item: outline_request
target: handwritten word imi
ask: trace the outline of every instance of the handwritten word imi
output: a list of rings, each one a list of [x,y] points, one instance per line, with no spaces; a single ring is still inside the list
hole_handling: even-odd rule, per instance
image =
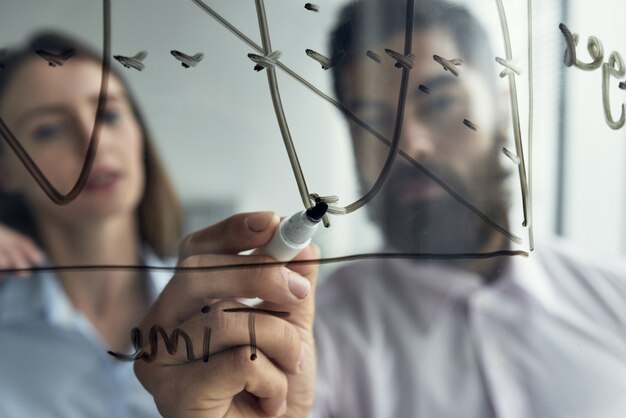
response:
[[[587,43],[587,50],[592,60],[589,64],[578,60],[576,48],[578,44],[579,38],[577,33],[572,34],[566,25],[562,23],[558,26],[566,40],[566,48],[564,58],[564,62],[567,67],[575,66],[585,71],[594,71],[602,66],[602,93],[604,113],[606,121],[610,128],[617,130],[623,127],[626,121],[625,105],[622,102],[621,109],[621,114],[619,119],[615,121],[610,108],[610,100],[609,89],[610,77],[621,78],[626,75],[626,70],[622,56],[616,51],[611,52],[607,62],[603,63],[604,59],[604,52],[602,43],[596,36],[589,36]],[[623,82],[621,82],[618,87],[622,88]]]
[[[210,345],[212,329],[205,326],[203,330],[203,348],[201,357],[196,357],[193,350],[193,343],[191,337],[182,329],[176,328],[168,335],[165,329],[158,325],[153,325],[150,329],[148,335],[150,349],[149,353],[144,350],[144,346],[143,335],[141,329],[136,327],[132,328],[130,335],[135,352],[132,354],[119,353],[111,351],[107,351],[107,353],[118,360],[130,362],[137,360],[143,360],[147,362],[152,362],[156,357],[158,353],[158,340],[160,335],[164,342],[167,351],[170,355],[174,355],[178,352],[179,339],[182,338],[185,343],[187,361],[192,362],[201,358],[203,362],[207,363],[210,355]],[[222,311],[226,313],[245,312],[250,313],[248,324],[250,340],[251,353],[250,360],[254,361],[257,357],[256,350],[255,313],[270,315],[284,318],[289,316],[289,312],[267,310],[247,307],[242,308],[227,308]],[[210,305],[205,305],[201,310],[202,314],[207,314],[211,309]]]

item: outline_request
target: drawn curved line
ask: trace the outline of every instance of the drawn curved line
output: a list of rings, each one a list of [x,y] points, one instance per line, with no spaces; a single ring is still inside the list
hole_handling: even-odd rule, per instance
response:
[[[296,152],[283,109],[275,68],[274,66],[266,68],[268,82],[274,109],[278,122],[280,131],[299,190],[301,198],[306,209],[312,206],[309,198],[309,193],[305,178]],[[271,44],[263,0],[255,0],[257,15],[263,48],[262,54],[269,57],[272,53]]]
[[[375,183],[367,193],[355,202],[345,207],[345,214],[350,213],[362,207],[375,197],[382,187],[390,171],[398,152],[400,134],[403,120],[406,95],[408,84],[409,68],[403,67],[402,72],[402,77],[392,143],[390,150],[384,165]],[[305,208],[311,207],[308,189],[288,126],[282,105],[276,75],[274,67],[267,70],[271,96],[283,139],[287,152]],[[263,0],[255,0],[263,48],[263,54],[267,56],[272,53],[270,38]],[[407,0],[407,17],[406,21],[404,55],[408,57],[411,53],[412,43],[413,9],[414,0]]]
[[[492,228],[512,241],[517,243],[521,242],[521,239],[493,220],[451,188],[435,175],[409,155],[404,150],[400,149],[399,153],[404,159],[417,168],[447,191],[457,202],[466,207]],[[367,131],[384,144],[390,148],[392,142],[362,120],[348,108],[338,101],[327,95],[279,60],[276,60],[276,66],[324,100],[331,104],[362,128]],[[262,54],[264,49],[244,34],[227,20],[201,0],[190,0],[194,3],[201,9],[230,32],[253,49]],[[345,209],[330,206],[328,213],[339,215],[345,213]]]
[[[40,187],[53,202],[59,205],[65,205],[75,200],[82,191],[86,183],[94,162],[99,141],[99,133],[104,115],[104,108],[107,91],[110,68],[110,0],[103,0],[103,44],[102,75],[94,125],[82,169],[76,182],[70,191],[65,195],[59,192],[51,183],[15,137],[2,118],[0,116],[0,134]]]
[[[512,73],[508,73],[510,93],[513,121],[513,125],[516,149],[516,153],[520,159],[520,163],[518,166],[522,198],[524,220],[523,221],[523,226],[529,226],[528,197],[526,167],[522,142],[518,99],[515,75]],[[506,14],[502,0],[496,0],[504,41],[506,53],[506,59],[511,62],[513,58],[511,43]]]
[[[415,260],[468,259],[484,259],[505,256],[529,256],[528,252],[520,250],[501,250],[492,252],[482,253],[365,253],[346,256],[308,260],[300,260],[288,262],[248,263],[192,268],[136,265],[93,265],[36,267],[24,269],[0,269],[0,273],[73,271],[165,271],[170,272],[193,271],[219,271],[244,268],[269,267],[280,265],[330,264],[369,259],[411,259]],[[103,0],[103,30],[104,34],[101,84],[94,125],[84,164],[76,184],[68,194],[62,195],[49,181],[23,148],[0,117],[0,134],[12,149],[38,184],[51,200],[58,204],[67,204],[76,198],[83,189],[93,164],[98,143],[98,133],[102,123],[110,69],[110,0]],[[496,223],[464,199],[437,177],[400,148],[398,153],[431,179],[436,182],[460,203],[472,211],[484,221],[510,239],[520,241],[517,237]],[[339,110],[388,146],[392,145],[387,139],[356,116],[353,112],[318,89],[278,60],[277,66],[325,100],[336,106]],[[238,37],[259,52],[264,52],[259,46],[206,5],[200,0],[191,0]]]
[[[344,207],[347,214],[357,210],[365,205],[378,194],[389,174],[400,149],[400,135],[402,127],[409,77],[410,68],[402,66],[402,74],[397,107],[394,129],[390,149],[383,167],[375,183],[366,194],[356,201]],[[413,22],[414,8],[414,0],[407,0],[406,11],[405,33],[404,46],[404,55],[408,57],[412,54]]]

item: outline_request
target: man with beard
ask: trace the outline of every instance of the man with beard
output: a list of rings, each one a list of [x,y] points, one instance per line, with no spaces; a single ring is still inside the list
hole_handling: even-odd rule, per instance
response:
[[[540,417],[623,417],[626,410],[626,266],[613,261],[599,260],[561,243],[538,243],[530,257],[442,260],[369,260],[344,267],[316,289],[317,267],[306,263],[260,268],[252,265],[272,261],[262,255],[241,253],[268,244],[280,220],[273,212],[240,214],[188,236],[180,245],[178,270],[138,328],[160,325],[165,329],[184,328],[197,353],[206,351],[206,357],[187,356],[158,344],[148,362],[135,362],[135,372],[165,417],[307,416],[313,403],[313,417],[422,417],[513,418]],[[430,0],[416,0],[411,49],[415,56],[398,65],[411,67],[400,143],[403,151],[425,168],[420,170],[399,157],[385,186],[368,207],[381,227],[389,251],[415,254],[486,253],[509,249],[506,188],[507,171],[497,161],[506,137],[506,118],[498,113],[493,60],[484,31],[464,8]],[[349,5],[331,39],[338,99],[384,136],[392,137],[400,69],[365,51],[404,51],[405,0],[369,0]],[[375,182],[389,149],[357,127],[351,126],[360,180],[365,189]],[[197,267],[241,264],[252,263],[250,268],[221,271],[197,271]],[[300,261],[318,259],[319,251],[311,245],[295,258]],[[254,315],[237,298],[262,298]],[[248,351],[253,337],[254,358]],[[481,212],[470,211],[468,202]]]
[[[598,260],[561,242],[539,242],[530,257],[504,257],[427,260],[367,260],[344,267],[318,287],[315,329],[319,374],[314,417],[621,417],[626,409],[626,267],[614,261]],[[496,72],[486,33],[466,9],[440,1],[416,1],[413,22],[412,59],[399,146],[426,170],[421,170],[399,155],[383,189],[369,205],[370,214],[382,231],[388,252],[415,254],[485,253],[515,248],[502,229],[508,229],[507,171],[499,155],[506,140],[506,112],[497,107]],[[344,11],[331,39],[336,93],[341,102],[385,137],[392,139],[402,70],[390,59],[377,62],[366,51],[404,51],[406,1],[372,0],[351,4]],[[390,148],[352,121],[350,126],[361,185],[365,191],[375,183]],[[457,75],[445,70],[433,56],[462,60]],[[427,173],[434,175],[455,192],[445,189]],[[468,201],[483,214],[482,218],[468,208]]]

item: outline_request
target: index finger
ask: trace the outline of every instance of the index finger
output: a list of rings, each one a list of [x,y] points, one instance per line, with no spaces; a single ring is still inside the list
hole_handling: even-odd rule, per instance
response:
[[[315,244],[310,244],[291,261],[298,261],[301,263],[287,263],[287,267],[291,270],[294,271],[303,276],[310,277],[317,274],[319,267],[319,260],[321,256],[319,247]],[[304,263],[305,260],[313,260],[309,263]]]
[[[206,254],[234,254],[259,247],[267,243],[271,238],[279,222],[278,216],[273,212],[251,212],[234,215],[218,223],[189,235],[182,240],[179,249],[179,260],[195,255]]]

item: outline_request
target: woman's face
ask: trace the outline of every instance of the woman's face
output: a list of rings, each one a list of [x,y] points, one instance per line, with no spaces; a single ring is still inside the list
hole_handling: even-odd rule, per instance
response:
[[[56,189],[65,194],[70,191],[77,180],[84,161],[94,125],[101,80],[101,68],[99,63],[86,59],[69,60],[61,67],[50,67],[43,59],[33,58],[22,65],[13,76],[5,93],[0,99],[0,115],[30,156]],[[83,192],[70,204],[63,206],[55,205],[45,194],[8,147],[4,143],[0,162],[1,184],[7,191],[20,193],[29,201],[40,221],[56,220],[75,223],[84,220],[92,221],[108,217],[133,213],[140,201],[144,185],[143,140],[140,127],[133,113],[123,85],[112,75],[108,84],[107,97],[94,165]]]

